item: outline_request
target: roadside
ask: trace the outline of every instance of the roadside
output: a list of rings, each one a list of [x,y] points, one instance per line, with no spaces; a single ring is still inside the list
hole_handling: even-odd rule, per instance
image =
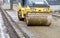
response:
[[[6,25],[5,27],[4,22],[2,18],[1,11],[0,13],[0,38],[10,38],[8,33],[7,30]]]

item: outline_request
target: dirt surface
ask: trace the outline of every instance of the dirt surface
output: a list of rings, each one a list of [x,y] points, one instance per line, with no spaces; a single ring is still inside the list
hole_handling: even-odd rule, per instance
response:
[[[49,26],[27,26],[25,22],[23,21],[17,21],[19,20],[15,18],[17,18],[17,13],[16,12],[8,11],[7,11],[10,16],[15,20],[17,20],[16,23],[23,27],[27,27],[31,32],[35,34],[37,38],[60,38],[60,18],[58,17],[52,16],[52,24]],[[12,16],[13,15],[15,16]],[[27,30],[26,29],[26,31],[27,31]]]
[[[32,33],[31,34],[34,33],[36,35],[37,38],[60,38],[60,17],[58,17],[58,15],[56,13],[57,17],[54,16],[52,16],[52,24],[50,26],[27,26],[26,23],[24,21],[19,21],[18,17],[17,17],[17,5],[14,5],[13,9],[16,11],[10,11],[10,10],[7,10],[8,13],[16,23],[19,24],[19,27],[21,27],[21,25],[25,31],[25,28],[29,29]],[[55,8],[56,6],[51,6],[53,8],[54,11],[55,9],[59,9],[59,6],[57,8]],[[28,30],[26,30],[26,33]],[[26,27],[24,28],[24,27]],[[60,16],[60,15],[59,15]]]
[[[60,22],[58,18],[54,17],[53,16],[53,20],[51,21],[53,21],[51,25],[49,27],[47,26],[36,26],[28,27],[31,31],[35,33],[38,37],[38,38],[42,37],[40,38],[60,38],[60,31],[59,33],[60,29],[59,31],[60,27]]]

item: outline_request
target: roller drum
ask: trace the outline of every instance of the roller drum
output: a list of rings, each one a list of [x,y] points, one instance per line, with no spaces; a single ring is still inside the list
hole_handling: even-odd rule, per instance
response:
[[[44,25],[42,26],[47,25],[49,26],[51,23],[51,17],[53,16],[46,14],[42,14],[44,15],[40,14],[40,15],[33,14],[29,15],[29,13],[27,17],[26,15],[26,21],[27,25],[31,26],[34,25],[35,26],[40,25]]]

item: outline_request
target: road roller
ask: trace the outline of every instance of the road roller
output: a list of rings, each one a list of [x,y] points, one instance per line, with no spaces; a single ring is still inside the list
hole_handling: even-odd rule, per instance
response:
[[[18,16],[19,20],[26,22],[27,25],[29,26],[33,26],[33,25],[35,26],[40,25],[44,25],[42,26],[46,25],[49,26],[51,24],[52,20],[51,21],[52,15],[52,8],[50,8],[50,6],[46,0],[20,0],[22,1],[18,3]]]

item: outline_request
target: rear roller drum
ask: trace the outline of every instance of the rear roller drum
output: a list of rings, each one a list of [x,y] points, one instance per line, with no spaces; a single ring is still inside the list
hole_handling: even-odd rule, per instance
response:
[[[32,17],[34,18],[26,19],[26,22],[29,27],[30,26],[49,26],[51,23],[51,19],[49,18],[36,18]]]

